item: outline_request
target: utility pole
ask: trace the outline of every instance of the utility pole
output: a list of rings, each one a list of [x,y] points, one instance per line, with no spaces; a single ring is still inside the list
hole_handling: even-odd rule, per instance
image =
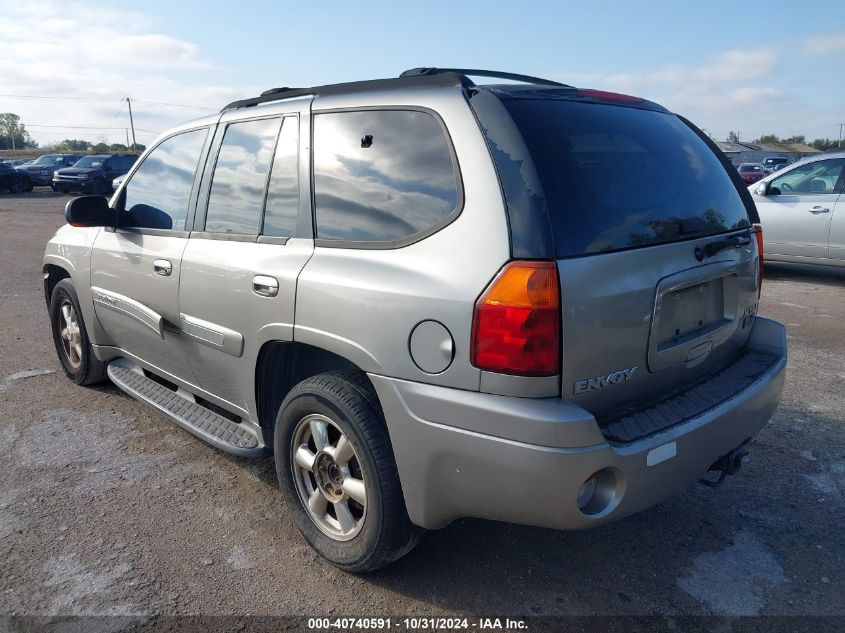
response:
[[[128,105],[130,121],[130,123],[132,130],[132,146],[134,150],[136,144],[134,123],[131,106],[131,102],[129,97],[127,96],[126,101]]]
[[[840,123],[839,125],[840,129],[839,136],[839,140],[838,147],[842,148],[842,138],[843,126],[845,126],[845,123]]]
[[[126,142],[127,150],[129,147],[129,137],[128,128],[125,128]]]

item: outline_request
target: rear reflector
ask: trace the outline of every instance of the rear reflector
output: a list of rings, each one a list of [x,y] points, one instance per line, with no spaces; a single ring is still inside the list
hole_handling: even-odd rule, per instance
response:
[[[557,268],[554,262],[512,262],[505,266],[487,288],[475,305],[471,349],[472,364],[483,370],[500,373],[530,376],[545,376],[558,374],[560,370],[560,301]]]
[[[590,89],[579,89],[577,93],[582,96],[593,98],[605,101],[613,101],[623,103],[638,103],[643,101],[641,98],[629,95],[619,93]]]
[[[759,262],[759,268],[758,273],[759,277],[758,282],[758,299],[762,289],[764,269],[764,255],[763,230],[761,224],[754,224],[753,226],[755,233]]]

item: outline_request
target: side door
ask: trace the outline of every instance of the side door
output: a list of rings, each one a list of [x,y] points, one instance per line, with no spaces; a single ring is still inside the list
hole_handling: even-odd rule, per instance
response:
[[[769,181],[768,195],[764,196],[752,193],[763,225],[766,254],[824,259],[828,257],[831,220],[838,196],[837,188],[845,163],[844,158],[833,158],[809,162],[785,171]]]
[[[234,112],[222,117],[206,166],[194,227],[183,256],[180,284],[180,326],[184,334],[192,368],[201,388],[220,399],[222,405],[254,418],[254,383],[256,362],[262,344],[269,340],[292,341],[297,276],[313,253],[313,241],[306,141],[309,137],[308,100],[284,104],[285,111],[244,120],[242,112]]]
[[[112,202],[118,216],[116,229],[100,231],[92,249],[91,284],[97,318],[115,345],[132,357],[147,364],[159,373],[190,381],[191,374],[181,346],[181,337],[178,331],[180,263],[189,233],[187,229],[198,186],[197,169],[209,143],[209,128],[205,126],[178,133],[162,141],[146,157]]]

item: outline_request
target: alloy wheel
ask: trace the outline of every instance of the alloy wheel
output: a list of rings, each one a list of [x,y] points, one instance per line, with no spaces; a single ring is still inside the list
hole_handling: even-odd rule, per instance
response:
[[[65,358],[73,369],[78,369],[82,363],[82,343],[80,326],[77,314],[73,305],[68,299],[63,298],[60,305],[59,316],[59,332],[63,351]]]
[[[360,532],[366,518],[367,504],[366,486],[358,457],[349,439],[336,423],[323,414],[311,414],[302,418],[295,428],[291,445],[291,462],[296,489],[301,502],[308,515],[321,531],[337,541],[348,541]]]

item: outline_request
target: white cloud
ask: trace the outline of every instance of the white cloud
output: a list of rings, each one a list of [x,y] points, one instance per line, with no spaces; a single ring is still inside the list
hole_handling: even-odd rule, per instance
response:
[[[708,63],[698,66],[688,67],[676,65],[665,66],[650,72],[642,73],[622,73],[603,76],[606,85],[619,90],[638,91],[659,86],[673,85],[710,84],[757,79],[769,75],[775,69],[778,59],[777,51],[767,48],[745,50],[739,49],[727,51],[712,58]]]
[[[827,35],[811,37],[804,40],[805,49],[808,53],[815,54],[824,54],[845,51],[845,32]]]
[[[125,142],[124,130],[53,128],[35,126],[44,125],[123,127],[129,124],[125,106],[116,100],[129,96],[135,99],[202,106],[216,108],[244,94],[244,90],[217,84],[211,61],[204,57],[197,44],[157,31],[151,18],[134,10],[102,10],[95,5],[52,1],[29,0],[5,6],[0,25],[0,93],[14,95],[54,96],[111,99],[115,101],[12,99],[0,96],[0,112],[12,111],[21,115],[33,138],[43,145],[67,138],[83,138],[94,141],[103,136],[110,142]],[[148,144],[155,135],[182,121],[213,112],[209,110],[166,107],[140,102],[133,103],[138,142]]]

